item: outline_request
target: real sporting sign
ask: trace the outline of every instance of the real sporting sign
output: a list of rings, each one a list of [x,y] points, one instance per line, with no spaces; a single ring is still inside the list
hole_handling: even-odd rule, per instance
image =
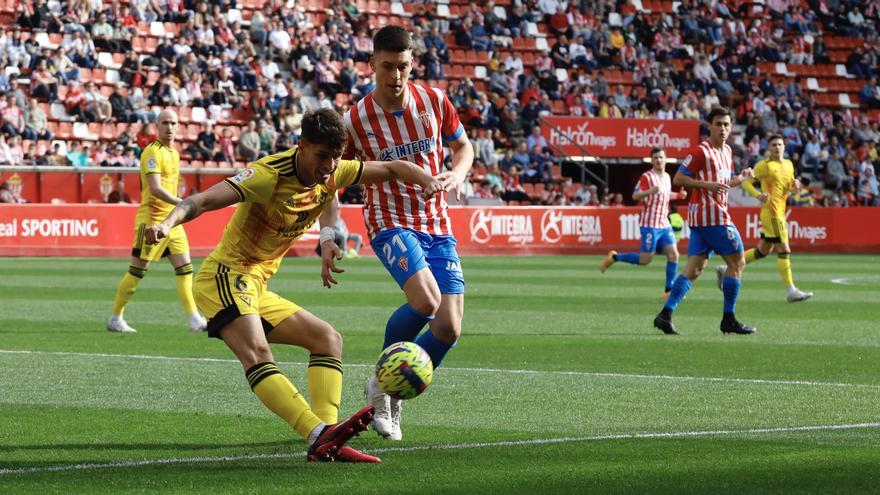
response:
[[[606,253],[609,249],[637,251],[639,247],[638,207],[603,208],[571,207],[450,207],[450,215],[459,252],[466,255],[491,254],[501,255]],[[126,256],[130,253],[137,205],[49,205],[45,204],[15,205],[0,204],[0,256]],[[880,225],[880,208],[793,208],[786,218],[791,247],[797,252],[849,252],[880,253],[880,229],[864,229],[864,225]],[[234,211],[234,207],[206,213],[185,226],[193,254],[200,257],[208,254],[218,242],[226,223]],[[756,245],[760,236],[758,208],[731,208],[731,215],[747,246]],[[351,232],[366,236],[361,207],[344,205],[339,209]],[[293,246],[292,254],[313,256],[319,230],[316,224]],[[686,252],[688,229],[684,228],[679,250]],[[363,253],[370,251],[367,242]]]

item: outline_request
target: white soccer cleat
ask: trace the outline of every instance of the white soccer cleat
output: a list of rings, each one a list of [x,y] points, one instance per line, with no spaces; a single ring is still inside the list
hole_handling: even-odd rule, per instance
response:
[[[203,332],[206,330],[207,322],[204,317],[198,314],[194,314],[189,317],[188,325],[191,332]]]
[[[787,296],[787,301],[790,303],[805,301],[813,297],[813,292],[804,292],[798,289],[794,290],[789,292]]]
[[[390,413],[392,426],[390,434],[385,439],[396,441],[402,441],[401,418],[401,413],[403,401],[399,399],[390,398]]]
[[[723,280],[726,275],[727,266],[722,265],[721,266],[717,266],[715,270],[716,272],[717,283],[719,290],[723,290]]]
[[[107,330],[111,332],[120,333],[136,333],[136,330],[127,324],[123,318],[115,316],[111,316],[107,324]]]
[[[364,392],[368,402],[374,407],[374,414],[372,424],[372,428],[382,437],[388,439],[393,439],[394,430],[391,412],[391,398],[379,388],[376,377],[372,376],[366,384]],[[398,436],[400,435],[398,427]]]

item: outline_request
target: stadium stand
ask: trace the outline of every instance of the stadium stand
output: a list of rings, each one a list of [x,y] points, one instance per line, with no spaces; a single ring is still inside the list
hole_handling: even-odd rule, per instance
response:
[[[768,136],[781,132],[788,140],[788,153],[810,185],[818,205],[878,205],[880,90],[878,71],[880,0],[680,0],[557,1],[551,0],[468,2],[457,0],[395,2],[315,0],[280,1],[176,0],[0,0],[0,93],[0,165],[136,166],[140,149],[153,138],[150,124],[162,108],[174,108],[180,116],[182,164],[191,168],[240,168],[253,158],[295,144],[304,110],[328,106],[342,111],[372,89],[368,63],[373,31],[391,23],[412,29],[416,43],[414,81],[443,88],[459,111],[477,151],[472,180],[473,198],[519,203],[611,205],[619,191],[562,177],[561,157],[530,146],[531,132],[547,114],[639,118],[699,119],[713,103],[729,105],[737,113],[735,152],[739,166],[749,166],[763,154]]]

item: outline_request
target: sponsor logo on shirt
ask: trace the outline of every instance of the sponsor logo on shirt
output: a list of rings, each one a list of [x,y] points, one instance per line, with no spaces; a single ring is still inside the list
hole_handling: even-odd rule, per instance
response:
[[[417,155],[430,153],[434,151],[436,143],[432,137],[414,141],[388,147],[381,151],[379,155],[381,161],[389,161],[414,157]]]

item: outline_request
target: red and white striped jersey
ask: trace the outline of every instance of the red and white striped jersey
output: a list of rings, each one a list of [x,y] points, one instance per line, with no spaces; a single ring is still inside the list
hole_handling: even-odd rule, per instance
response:
[[[663,171],[658,174],[651,169],[643,173],[638,182],[634,192],[649,190],[655,186],[659,186],[659,192],[642,198],[643,205],[639,220],[639,226],[661,229],[671,227],[668,219],[669,209],[669,201],[672,195],[671,184],[671,179],[668,173]]]
[[[452,104],[440,89],[420,86],[410,83],[408,87],[410,95],[406,108],[399,112],[388,112],[378,105],[371,94],[362,99],[346,113],[344,119],[349,132],[349,144],[346,157],[356,156],[366,161],[379,161],[408,160],[422,167],[433,176],[443,171],[443,140],[455,140],[465,131]],[[446,192],[436,195],[425,201],[413,186],[399,180],[366,186],[364,218],[371,237],[382,230],[394,227],[402,227],[433,235],[452,235],[451,224],[447,211]]]
[[[696,150],[685,158],[679,170],[696,180],[729,184],[731,179],[734,174],[731,148],[725,143],[721,151],[711,146],[708,141],[704,141]],[[688,206],[688,226],[693,227],[701,227],[733,224],[728,212],[728,191],[713,192],[703,189],[693,189]]]

